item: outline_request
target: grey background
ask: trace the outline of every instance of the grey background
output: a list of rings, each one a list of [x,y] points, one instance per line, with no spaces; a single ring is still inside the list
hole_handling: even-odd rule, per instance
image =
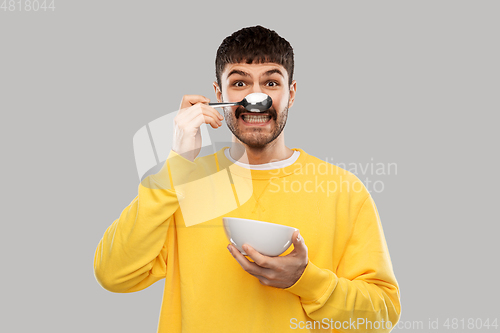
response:
[[[378,207],[401,292],[403,322],[439,320],[440,329],[447,318],[493,319],[499,317],[498,258],[498,128],[500,60],[498,1],[368,1],[334,2],[206,2],[199,4],[158,1],[55,1],[55,12],[0,11],[0,94],[3,190],[1,246],[2,260],[2,332],[156,332],[164,280],[139,293],[113,294],[99,287],[93,274],[93,253],[104,232],[136,195],[139,183],[132,147],[132,137],[139,128],[165,114],[177,110],[183,94],[201,94],[215,100],[213,89],[215,52],[223,38],[242,27],[260,24],[277,31],[293,45],[296,57],[297,96],[285,129],[287,147],[298,147],[330,163],[397,163],[397,175],[359,175],[384,182],[384,191],[372,194]],[[229,140],[229,132],[226,126],[218,130],[209,129],[213,139]],[[395,329],[399,331],[422,331],[417,329]]]

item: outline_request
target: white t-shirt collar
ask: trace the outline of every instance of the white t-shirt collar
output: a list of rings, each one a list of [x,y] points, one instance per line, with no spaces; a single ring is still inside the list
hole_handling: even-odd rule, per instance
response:
[[[278,169],[286,167],[293,164],[298,158],[300,154],[300,151],[295,151],[290,158],[284,160],[273,162],[263,164],[259,164],[253,165],[237,161],[232,158],[229,153],[229,148],[226,148],[224,151],[225,156],[233,163],[244,168],[255,170],[267,170]]]

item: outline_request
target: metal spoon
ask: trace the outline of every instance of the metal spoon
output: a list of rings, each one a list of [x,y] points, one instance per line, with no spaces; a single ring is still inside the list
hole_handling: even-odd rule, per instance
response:
[[[241,105],[247,110],[253,112],[263,112],[267,110],[271,107],[272,103],[271,97],[266,94],[260,93],[251,93],[244,98],[241,102],[214,103],[210,103],[207,105],[214,107],[221,107]]]

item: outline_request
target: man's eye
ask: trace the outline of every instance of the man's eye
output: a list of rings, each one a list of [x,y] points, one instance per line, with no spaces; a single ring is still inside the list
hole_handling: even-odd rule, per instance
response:
[[[274,87],[278,86],[278,83],[274,81],[270,81],[269,83],[268,81],[268,85],[272,86],[270,87]]]
[[[240,81],[238,81],[233,84],[233,85],[237,87],[243,87],[244,85],[244,83]]]

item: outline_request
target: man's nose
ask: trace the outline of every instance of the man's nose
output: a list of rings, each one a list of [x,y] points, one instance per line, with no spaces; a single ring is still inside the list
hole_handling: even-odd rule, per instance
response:
[[[252,93],[262,93],[262,90],[260,85],[259,82],[255,82],[257,83],[254,83],[252,89]]]

